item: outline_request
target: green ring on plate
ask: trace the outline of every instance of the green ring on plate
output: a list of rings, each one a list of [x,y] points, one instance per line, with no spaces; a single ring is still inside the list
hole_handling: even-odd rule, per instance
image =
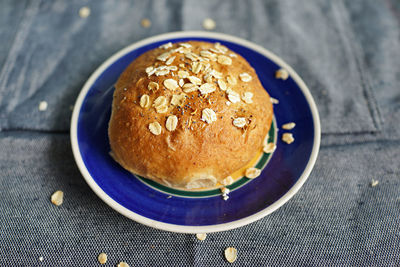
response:
[[[172,196],[198,198],[212,197],[213,196],[221,195],[221,192],[219,188],[213,189],[193,191],[176,189],[172,188],[161,184],[143,177],[135,175],[140,181],[154,189],[169,195]],[[273,142],[276,146],[277,140],[277,130],[275,116],[272,121],[270,129],[268,133],[268,143]],[[255,167],[259,169],[264,169],[271,157],[273,153],[263,153],[259,160],[256,164]],[[239,188],[246,184],[252,180],[244,177],[239,178],[232,184],[226,187],[231,191]]]

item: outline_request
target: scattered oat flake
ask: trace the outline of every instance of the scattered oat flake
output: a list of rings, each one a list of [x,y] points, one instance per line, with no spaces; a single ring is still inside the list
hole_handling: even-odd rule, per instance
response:
[[[40,263],[41,261],[42,263],[44,259],[41,255],[39,258]]]
[[[232,263],[236,261],[237,257],[237,249],[232,247],[227,247],[229,248],[226,248],[224,252],[226,260],[230,263]]]
[[[378,185],[379,183],[379,181],[377,180],[372,179],[371,183],[370,184],[371,187],[374,187]]]
[[[239,128],[243,128],[246,124],[246,119],[243,117],[238,117],[237,119],[236,117],[233,121],[233,125]]]
[[[294,142],[294,138],[292,133],[285,133],[282,135],[282,139],[285,143],[290,144],[293,142]]]
[[[176,80],[172,79],[168,79],[164,80],[164,83],[163,83],[166,88],[173,91],[177,89],[179,86]]]
[[[166,121],[166,129],[169,131],[174,131],[176,129],[178,121],[178,118],[174,115],[172,115],[168,117]]]
[[[187,50],[183,47],[179,47],[170,51],[174,52],[172,53],[176,53],[179,52],[177,53],[182,53],[182,54],[187,52]]]
[[[118,263],[117,267],[129,267],[129,265],[125,262],[122,262]]]
[[[177,56],[172,56],[174,57],[171,57],[167,60],[165,64],[167,65],[171,65],[175,59],[176,57]]]
[[[200,72],[203,65],[201,62],[200,62],[194,61],[196,62],[192,62],[192,72],[196,74]]]
[[[173,47],[172,46],[172,42],[169,42],[164,44],[160,46],[159,47],[159,48],[166,49]]]
[[[204,241],[206,239],[207,235],[206,233],[199,233],[201,234],[196,234],[196,238],[201,241]]]
[[[178,83],[181,88],[184,84],[184,80],[182,79],[180,79]]]
[[[86,18],[90,15],[91,11],[89,7],[85,6],[83,7],[81,7],[79,11],[79,16],[82,18]]]
[[[228,193],[229,195],[230,191],[228,188],[224,187],[222,187],[221,189],[220,187],[221,194],[222,192],[222,197],[224,201],[227,201],[229,198]]]
[[[43,111],[47,110],[48,104],[46,101],[42,101],[40,102],[38,107],[39,111]]]
[[[244,82],[250,82],[252,79],[251,75],[250,75],[247,73],[242,73],[240,74],[239,75],[240,79]]]
[[[165,96],[159,96],[159,97],[155,99],[153,103],[153,107],[157,108],[163,106],[167,104],[167,101]]]
[[[245,174],[246,177],[252,179],[256,178],[261,174],[261,170],[253,167],[249,167],[251,168],[246,169]]]
[[[215,85],[211,83],[205,83],[200,86],[199,90],[202,95],[208,94],[214,92],[216,89]]]
[[[178,70],[177,66],[168,66],[167,69],[171,71],[177,71]]]
[[[189,60],[195,61],[199,60],[200,57],[194,53],[190,52],[188,53],[186,53],[184,54],[186,58],[191,59]]]
[[[155,72],[155,68],[152,66],[150,66],[146,68],[145,71],[148,75],[149,76],[150,76]]]
[[[180,70],[178,72],[178,77],[183,79],[188,77],[189,75],[190,74],[186,71]]]
[[[54,205],[59,206],[63,203],[63,199],[64,195],[63,191],[57,190],[59,191],[54,192],[51,197],[51,201]]]
[[[222,91],[226,91],[227,90],[227,86],[225,82],[223,80],[219,79],[217,82],[217,83],[219,87]]]
[[[148,85],[148,90],[153,91],[157,91],[159,88],[159,84],[155,82],[150,82]]]
[[[293,122],[289,122],[289,123],[284,124],[283,123],[282,128],[286,130],[291,130],[297,125]]]
[[[207,84],[208,83],[212,83],[213,82],[212,77],[210,74],[205,74],[207,75],[203,75],[205,76],[203,77]]]
[[[236,103],[240,102],[240,97],[238,93],[230,89],[226,89],[228,90],[225,92],[227,92],[229,101],[233,102],[231,103]]]
[[[284,80],[288,79],[289,75],[287,71],[288,70],[283,69],[279,69],[279,70],[275,72],[275,78]]]
[[[217,70],[212,69],[209,73],[210,75],[217,79],[221,79],[223,77],[221,72],[215,71]]]
[[[165,61],[170,57],[171,53],[170,52],[166,52],[162,54],[157,57],[157,60],[164,61]]]
[[[184,92],[187,93],[193,92],[198,90],[200,88],[196,85],[191,83],[187,83],[182,86],[184,87],[182,87]]]
[[[201,120],[204,121],[209,124],[217,120],[217,117],[215,113],[212,109],[208,108],[204,108],[202,112],[202,116]]]
[[[217,54],[220,53],[224,53],[218,49],[214,48],[209,48],[210,51],[215,53]]]
[[[151,25],[151,21],[149,19],[145,18],[141,20],[141,26],[144,28],[149,28]]]
[[[224,187],[223,186],[220,190],[223,195],[227,195],[231,192],[230,191],[228,188]]]
[[[203,28],[207,30],[211,30],[215,29],[216,25],[215,21],[214,20],[210,18],[205,18],[207,19],[204,19],[202,24]]]
[[[150,105],[150,97],[146,94],[145,94],[141,96],[140,101],[140,106],[143,108],[148,108]]]
[[[101,264],[105,264],[107,261],[107,254],[103,253],[100,253],[98,256],[98,262]]]
[[[219,55],[217,59],[217,62],[223,65],[231,65],[232,63],[232,59],[230,57],[223,55]]]
[[[242,99],[245,103],[249,104],[253,103],[252,96],[253,98],[253,93],[249,92],[245,92],[244,94],[243,92]]]
[[[216,42],[214,45],[214,47],[223,53],[227,52],[228,50],[228,48],[222,45],[220,44],[222,43]]]
[[[270,100],[272,104],[279,104],[279,100],[272,97],[270,97]]]
[[[191,76],[186,77],[188,78],[190,82],[196,85],[200,85],[201,83],[201,79],[197,78],[199,77]]]
[[[171,70],[167,69],[162,69],[156,68],[154,74],[155,72],[156,76],[161,76],[169,74],[169,71]]]
[[[183,94],[177,95],[173,95],[171,99],[171,104],[175,106],[181,106],[183,105],[185,101],[186,95],[182,93]]]
[[[157,122],[152,122],[154,123],[150,123],[148,127],[149,127],[150,132],[155,135],[157,135],[161,134],[161,125]]]
[[[221,181],[221,184],[225,186],[230,185],[235,181],[233,180],[232,176],[227,176],[226,178]]]
[[[268,154],[271,153],[273,153],[275,150],[276,149],[276,145],[273,143],[269,143],[263,147],[263,151]]]
[[[204,57],[205,58],[209,59],[213,61],[216,61],[217,59],[217,55],[207,50],[203,50],[201,51],[200,52],[200,56]]]
[[[237,79],[233,76],[232,75],[228,75],[227,78],[227,82],[231,85],[236,85],[237,83]]]
[[[193,46],[188,43],[180,43],[179,45],[185,48],[190,48]]]
[[[213,54],[214,53],[209,52],[211,51],[205,50],[201,50],[200,52],[200,56],[207,58],[211,57]]]
[[[166,105],[162,105],[164,106],[160,106],[156,108],[156,112],[159,113],[166,113],[168,110],[168,106]]]

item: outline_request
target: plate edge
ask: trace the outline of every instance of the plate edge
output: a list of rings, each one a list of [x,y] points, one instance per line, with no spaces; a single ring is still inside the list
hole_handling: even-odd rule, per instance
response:
[[[82,88],[74,105],[71,121],[70,140],[73,153],[76,162],[85,180],[98,197],[99,197],[109,206],[121,214],[135,221],[148,226],[162,230],[181,233],[209,233],[229,230],[249,224],[258,220],[275,211],[293,197],[303,185],[309,176],[316,161],[319,151],[321,135],[320,121],[317,108],[312,96],[307,86],[297,73],[286,63],[282,59],[263,47],[241,38],[221,33],[198,31],[179,31],[162,34],[150,37],[134,43],[118,51],[99,66],[91,75]],[[309,160],[302,174],[290,190],[270,206],[250,216],[231,222],[220,224],[204,226],[185,226],[155,221],[135,213],[124,207],[106,194],[95,182],[86,168],[83,162],[77,140],[77,124],[81,107],[84,100],[91,86],[104,70],[115,62],[120,57],[137,48],[150,43],[167,39],[176,38],[184,38],[187,37],[197,37],[212,38],[234,42],[249,48],[267,56],[271,60],[278,65],[286,69],[294,81],[298,84],[310,107],[314,125],[314,143]]]

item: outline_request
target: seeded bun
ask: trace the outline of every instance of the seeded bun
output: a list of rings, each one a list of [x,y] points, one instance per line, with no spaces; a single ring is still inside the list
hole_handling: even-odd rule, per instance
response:
[[[254,70],[244,58],[218,43],[190,41],[186,43],[166,44],[143,54],[133,61],[122,74],[116,84],[112,106],[112,113],[109,125],[109,138],[113,157],[123,167],[130,172],[169,186],[189,189],[203,187],[211,187],[222,181],[232,173],[246,165],[262,149],[263,141],[269,130],[273,114],[273,110],[269,95],[262,86]]]

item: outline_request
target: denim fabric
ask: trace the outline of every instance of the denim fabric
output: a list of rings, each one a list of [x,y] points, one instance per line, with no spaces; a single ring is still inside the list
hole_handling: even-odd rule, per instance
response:
[[[112,1],[19,1],[4,0],[0,4],[0,266],[97,266],[97,254],[104,252],[108,254],[107,266],[114,266],[120,261],[126,261],[132,266],[229,266],[223,256],[224,247],[235,246],[239,253],[236,266],[398,266],[400,259],[400,75],[400,2],[395,0],[335,1],[302,0],[202,1],[191,0],[137,1],[120,0]],[[322,147],[314,169],[305,185],[289,202],[272,214],[248,226],[225,232],[209,234],[205,241],[199,241],[192,235],[163,232],[135,223],[112,210],[92,192],[81,176],[72,156],[68,134],[71,108],[86,79],[109,56],[129,44],[150,36],[175,30],[202,30],[202,20],[207,17],[213,18],[217,25],[215,30],[248,39],[278,54],[299,73],[311,90],[320,112],[322,128]],[[59,189],[65,192],[64,204],[57,208],[49,200],[52,193]],[[92,12],[88,18],[79,18],[78,11],[81,6],[89,6]],[[142,18],[149,18],[153,25],[146,30],[139,25]],[[48,102],[48,110],[39,112],[38,103],[44,100]],[[372,179],[380,181],[376,187],[369,186]]]

